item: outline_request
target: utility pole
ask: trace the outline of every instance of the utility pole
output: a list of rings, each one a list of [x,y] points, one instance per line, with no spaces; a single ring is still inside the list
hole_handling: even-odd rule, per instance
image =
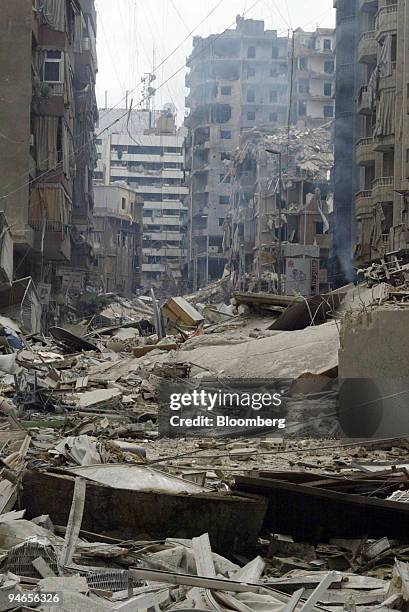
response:
[[[277,270],[278,272],[278,281],[277,286],[278,294],[281,295],[282,291],[281,275],[282,273],[282,234],[281,236],[282,229],[281,225],[282,217],[281,211],[282,193],[282,155],[281,151],[273,149],[264,149],[269,153],[278,156],[279,160],[279,172],[278,187],[276,190],[276,203],[278,210],[279,229],[278,244]]]

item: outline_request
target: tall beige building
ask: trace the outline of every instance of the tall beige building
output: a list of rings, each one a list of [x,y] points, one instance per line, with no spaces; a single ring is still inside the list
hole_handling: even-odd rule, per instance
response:
[[[408,206],[409,184],[409,132],[407,119],[409,110],[408,98],[409,84],[409,8],[406,0],[336,0],[334,4],[337,10],[337,55],[350,55],[350,70],[337,70],[337,93],[343,90],[355,99],[353,114],[348,120],[348,128],[340,115],[336,121],[335,161],[346,159],[355,159],[351,180],[355,194],[351,199],[352,221],[351,225],[352,243],[350,257],[355,265],[365,265],[384,256],[388,252],[401,249],[408,250],[409,240],[409,213]],[[348,215],[347,202],[343,202],[343,188],[339,178],[335,185],[335,218],[343,219],[336,211],[343,210],[346,223]],[[349,128],[354,138],[345,139],[345,133]]]

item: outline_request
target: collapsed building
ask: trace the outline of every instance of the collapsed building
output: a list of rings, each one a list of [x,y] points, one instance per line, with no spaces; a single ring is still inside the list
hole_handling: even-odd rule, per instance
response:
[[[234,155],[230,169],[232,190],[231,204],[224,222],[224,248],[234,286],[250,283],[254,288],[276,290],[279,283],[284,284],[287,293],[299,292],[305,295],[327,291],[329,287],[328,265],[330,254],[330,224],[332,212],[332,195],[329,178],[333,163],[331,132],[325,128],[301,131],[292,129],[288,135],[286,128],[271,132],[254,129],[243,134],[240,147]]]

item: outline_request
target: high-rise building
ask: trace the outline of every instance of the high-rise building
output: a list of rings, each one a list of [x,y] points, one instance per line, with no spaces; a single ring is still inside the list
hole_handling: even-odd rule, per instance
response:
[[[258,126],[279,126],[287,123],[288,111],[288,37],[278,37],[276,30],[265,30],[263,21],[248,20],[238,17],[235,29],[204,38],[193,37],[193,50],[187,61],[189,72],[186,77],[186,85],[191,89],[185,104],[191,111],[184,124],[189,128],[186,161],[190,172],[188,260],[190,281],[196,288],[222,275],[225,263],[223,251],[223,226],[232,191],[228,169],[232,153],[239,145],[241,131]]]
[[[338,258],[350,261],[359,266],[384,257],[387,252],[398,250],[408,251],[409,212],[407,202],[409,191],[409,130],[407,126],[409,73],[409,57],[407,51],[409,40],[409,16],[407,4],[404,0],[391,1],[385,0],[337,0],[335,4],[337,11],[337,57],[343,57],[342,63],[337,62],[337,106],[335,152],[335,224],[344,223],[344,228],[338,231],[337,240]],[[349,114],[341,116],[341,109]]]
[[[1,209],[5,211],[12,231],[15,253],[15,268],[19,275],[31,275],[35,280],[52,285],[52,296],[59,288],[62,275],[70,272],[71,268],[81,269],[83,282],[86,281],[91,247],[90,243],[93,201],[92,176],[96,160],[94,125],[97,115],[95,96],[95,78],[97,69],[96,48],[96,15],[93,0],[42,1],[16,0],[2,4],[2,34],[0,40],[0,119],[2,134],[0,141],[0,187]]]
[[[318,28],[313,32],[305,32],[300,28],[294,32],[291,44],[289,69],[293,76],[292,106],[293,122],[300,125],[311,126],[328,123],[334,116],[335,47],[335,29]]]
[[[188,190],[184,183],[184,148],[185,128],[176,129],[174,111],[168,105],[163,111],[154,113],[148,110],[100,109],[99,136],[97,141],[98,157],[98,166],[95,175],[95,185],[119,185],[128,186],[135,190],[139,201],[143,203],[143,252],[141,284],[145,288],[153,287],[164,288],[168,286],[173,288],[180,283],[186,253],[185,249],[186,207],[185,200]]]

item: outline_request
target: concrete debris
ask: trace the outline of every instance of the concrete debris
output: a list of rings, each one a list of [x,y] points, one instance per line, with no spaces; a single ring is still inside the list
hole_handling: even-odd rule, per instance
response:
[[[0,592],[20,594],[63,593],[65,610],[160,610],[208,609],[287,612],[291,610],[341,610],[409,609],[407,587],[409,556],[406,540],[409,485],[406,460],[409,443],[404,436],[378,444],[361,441],[345,445],[337,439],[344,435],[336,418],[339,403],[338,368],[348,335],[343,328],[381,300],[394,300],[403,287],[382,280],[371,287],[350,285],[336,292],[310,297],[231,290],[225,279],[187,298],[170,298],[153,312],[153,298],[128,300],[111,296],[96,313],[80,322],[53,329],[53,334],[25,337],[17,326],[7,325],[23,345],[9,343],[0,356],[0,502]],[[252,379],[258,389],[267,381],[279,378],[286,401],[287,430],[280,436],[269,430],[223,437],[223,432],[171,440],[158,430],[162,386],[184,384],[193,389],[221,389],[224,378],[233,386]],[[317,436],[332,439],[317,443]]]

